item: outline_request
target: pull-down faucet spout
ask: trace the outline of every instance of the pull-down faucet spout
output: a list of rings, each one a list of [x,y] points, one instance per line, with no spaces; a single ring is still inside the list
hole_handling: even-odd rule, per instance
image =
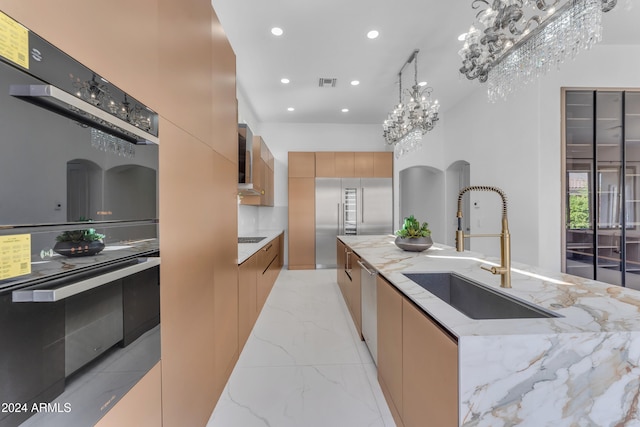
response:
[[[510,247],[510,236],[508,227],[507,210],[507,197],[503,190],[496,187],[488,186],[469,186],[460,190],[458,197],[457,217],[458,227],[456,233],[456,250],[460,252],[464,251],[464,238],[479,237],[499,237],[501,242],[501,263],[500,267],[494,267],[481,266],[482,269],[489,271],[493,274],[501,274],[501,287],[507,288],[511,288],[511,270]],[[464,194],[470,191],[490,191],[498,193],[502,199],[502,230],[500,234],[484,234],[470,235],[464,234],[462,226],[462,199]]]

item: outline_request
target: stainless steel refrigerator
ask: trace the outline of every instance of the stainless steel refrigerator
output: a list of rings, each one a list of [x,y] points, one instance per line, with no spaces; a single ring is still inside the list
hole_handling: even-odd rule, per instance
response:
[[[316,194],[316,268],[336,268],[336,235],[364,235],[387,234],[392,233],[393,221],[393,201],[392,178],[316,178],[315,182]]]

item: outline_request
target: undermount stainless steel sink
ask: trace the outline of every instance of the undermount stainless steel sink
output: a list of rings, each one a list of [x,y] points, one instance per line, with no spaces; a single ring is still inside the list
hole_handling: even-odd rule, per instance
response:
[[[480,283],[452,272],[439,272],[437,273],[402,273],[407,277],[460,312],[473,319],[506,319],[529,318],[552,318],[561,316],[537,306],[521,301]]]
[[[253,237],[238,237],[238,243],[258,243],[265,239],[267,237],[255,237],[251,236]]]

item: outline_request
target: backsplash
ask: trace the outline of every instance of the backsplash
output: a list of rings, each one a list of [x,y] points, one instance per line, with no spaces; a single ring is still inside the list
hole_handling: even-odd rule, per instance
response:
[[[258,230],[259,226],[259,207],[255,206],[242,205],[238,205],[238,235],[248,235],[252,232]]]

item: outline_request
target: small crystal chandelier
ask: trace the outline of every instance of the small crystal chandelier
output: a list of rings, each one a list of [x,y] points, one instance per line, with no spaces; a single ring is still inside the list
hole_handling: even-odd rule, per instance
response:
[[[472,0],[472,9],[481,9],[476,15],[476,20],[464,37],[464,46],[459,53],[464,62],[459,71],[471,80],[476,79],[483,83],[488,81],[488,99],[493,102],[499,98],[505,98],[514,90],[545,74],[553,67],[559,68],[566,58],[574,58],[579,51],[588,49],[601,40],[602,34],[602,14],[611,10],[616,6],[617,0],[494,0],[490,6],[489,0]]]
[[[115,136],[94,128],[91,128],[91,144],[95,149],[127,158],[135,158],[136,149],[135,145],[129,142]]]
[[[138,104],[133,105],[125,93],[123,101],[116,100],[112,94],[106,80],[101,77],[99,82],[95,72],[90,80],[84,81],[75,76],[70,75],[76,96],[81,99],[145,131],[150,131],[152,127],[152,114]]]
[[[417,79],[417,57],[419,50],[415,49],[399,72],[399,103],[383,123],[383,135],[387,144],[394,146],[395,157],[398,158],[405,154],[421,147],[423,135],[432,130],[438,118],[439,104],[437,100],[431,101],[432,88],[419,85]],[[402,103],[402,73],[406,65],[412,62],[414,63],[414,85],[406,93],[409,102]]]

